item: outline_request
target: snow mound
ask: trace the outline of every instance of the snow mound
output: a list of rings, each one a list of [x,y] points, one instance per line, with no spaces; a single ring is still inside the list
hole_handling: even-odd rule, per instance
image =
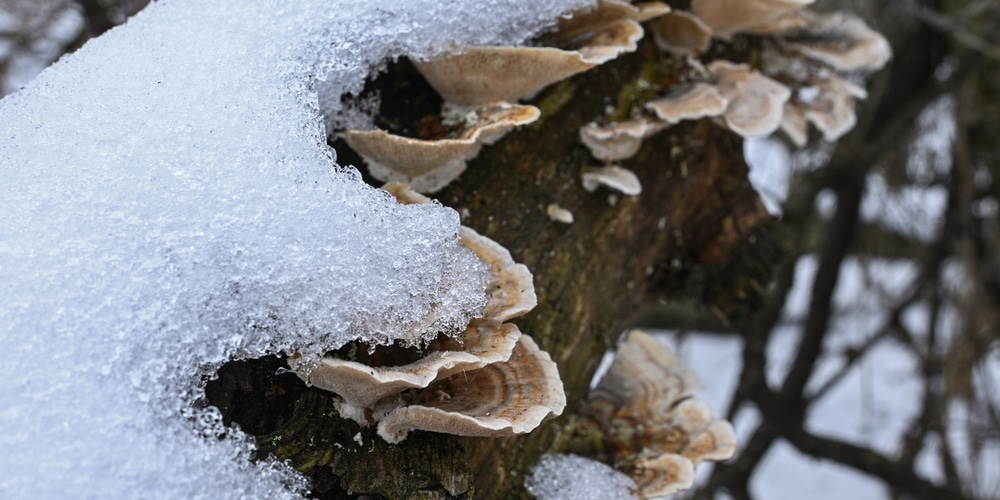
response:
[[[526,489],[539,500],[601,500],[634,498],[634,492],[638,487],[632,478],[608,465],[598,461],[572,454],[544,454],[530,475],[525,478]]]
[[[295,497],[307,487],[303,478],[277,462],[249,463],[252,443],[240,432],[224,428],[215,409],[198,410],[205,379],[227,360],[299,351],[309,358],[356,338],[377,342],[421,338],[462,327],[483,306],[487,270],[458,241],[458,214],[437,204],[400,206],[389,195],[363,185],[353,168],[336,166],[334,152],[326,146],[323,114],[336,122],[340,94],[359,91],[369,70],[398,55],[427,56],[460,44],[519,43],[583,1],[534,2],[510,0],[448,2],[160,0],[127,22],[55,64],[21,90],[0,102],[0,362],[5,378],[0,390],[0,498],[237,498]]]

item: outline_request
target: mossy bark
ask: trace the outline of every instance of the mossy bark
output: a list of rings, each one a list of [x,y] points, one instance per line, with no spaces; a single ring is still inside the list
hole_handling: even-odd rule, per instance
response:
[[[679,61],[662,55],[646,40],[639,51],[553,86],[532,101],[542,109],[542,118],[484,149],[458,181],[433,197],[463,214],[463,223],[504,245],[533,272],[539,306],[515,322],[557,361],[569,402],[564,414],[527,435],[505,439],[468,438],[414,431],[399,445],[387,445],[375,433],[337,415],[326,392],[305,388],[295,376],[273,374],[281,361],[274,358],[229,364],[209,387],[209,401],[222,409],[225,418],[257,437],[261,454],[274,454],[313,478],[313,495],[333,499],[349,493],[389,498],[528,498],[522,479],[542,453],[558,449],[561,433],[587,391],[589,381],[603,353],[650,308],[672,304],[679,310],[695,307],[716,312],[721,323],[745,320],[759,304],[775,249],[766,236],[768,216],[748,182],[740,138],[710,121],[683,122],[646,141],[638,155],[622,164],[636,173],[644,187],[641,195],[632,197],[602,189],[590,194],[580,187],[581,170],[598,164],[577,140],[580,126],[608,115],[623,119],[660,87],[671,84],[686,67]],[[380,92],[384,109],[379,125],[402,130],[437,112],[440,100],[407,62],[401,61],[371,85]],[[549,220],[545,210],[551,202],[573,211],[575,222],[569,225]],[[364,164],[341,143],[335,143],[340,164]]]

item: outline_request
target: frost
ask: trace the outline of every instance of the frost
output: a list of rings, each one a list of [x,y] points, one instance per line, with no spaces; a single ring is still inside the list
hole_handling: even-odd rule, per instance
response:
[[[545,454],[524,482],[529,492],[540,500],[598,500],[634,498],[633,491],[637,490],[637,485],[630,477],[608,465],[598,461],[571,454]]]
[[[486,275],[482,265],[458,242],[458,214],[439,205],[401,206],[386,194],[362,184],[354,169],[335,165],[322,120],[337,121],[341,93],[359,91],[369,70],[398,55],[428,56],[459,44],[520,42],[583,1],[533,2],[510,0],[449,2],[162,0],[39,75],[22,90],[0,101],[0,312],[0,363],[6,380],[0,386],[0,498],[130,497],[169,498],[277,498],[295,496],[307,487],[302,477],[275,462],[250,463],[252,444],[240,431],[223,427],[217,410],[202,408],[204,378],[227,360],[301,351],[307,358],[356,338],[384,343],[397,338],[412,340],[459,328],[482,307]]]

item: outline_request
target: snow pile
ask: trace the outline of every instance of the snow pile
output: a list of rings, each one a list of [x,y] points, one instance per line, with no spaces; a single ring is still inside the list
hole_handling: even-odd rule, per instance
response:
[[[532,470],[532,474],[525,479],[525,485],[529,492],[540,500],[600,500],[632,498],[637,486],[632,478],[608,465],[598,461],[571,454],[545,454]]]
[[[326,97],[360,89],[369,69],[399,54],[428,55],[462,43],[520,42],[582,1],[530,2],[513,0],[438,2],[177,0],[162,0],[40,75],[23,90],[0,101],[0,366],[6,378],[0,388],[0,498],[59,497],[277,498],[295,495],[305,482],[282,464],[249,464],[250,443],[238,432],[222,428],[215,410],[194,410],[203,393],[203,379],[226,360],[297,351],[311,357],[359,336],[375,341],[425,336],[464,325],[484,304],[485,269],[458,241],[458,215],[438,205],[399,206],[388,195],[362,185],[354,169],[337,167],[327,146],[315,88],[322,79]]]

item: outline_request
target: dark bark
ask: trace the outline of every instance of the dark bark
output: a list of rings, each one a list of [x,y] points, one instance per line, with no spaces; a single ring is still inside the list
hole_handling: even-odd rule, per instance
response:
[[[273,453],[314,477],[316,496],[334,497],[348,491],[397,498],[447,496],[490,498],[524,497],[523,476],[543,452],[553,450],[562,428],[585,395],[591,377],[602,354],[614,344],[620,332],[652,306],[676,303],[683,309],[724,311],[727,318],[749,316],[761,299],[773,251],[764,238],[753,244],[747,238],[770,219],[748,182],[739,137],[708,121],[681,123],[648,140],[637,156],[623,164],[638,174],[644,192],[635,198],[604,190],[589,194],[579,185],[582,168],[598,164],[577,140],[579,127],[602,116],[609,102],[625,114],[636,101],[640,77],[667,86],[684,66],[645,42],[638,52],[553,86],[533,101],[543,110],[542,118],[481,152],[460,179],[434,197],[467,215],[463,223],[504,245],[533,272],[539,304],[529,315],[514,321],[559,364],[569,403],[563,415],[525,436],[505,439],[464,438],[417,432],[398,445],[386,445],[374,432],[338,417],[323,391],[292,389],[299,381],[273,374],[274,366],[258,360],[238,369],[263,379],[238,383],[226,376],[210,390],[210,399],[231,420],[258,437],[262,453]],[[382,126],[415,123],[425,114],[437,113],[439,100],[407,63],[399,62],[374,84],[383,98]],[[278,404],[261,411],[246,391],[270,392],[277,383],[287,394]],[[574,212],[575,223],[567,225],[551,221],[544,210],[553,201]],[[363,164],[345,148],[336,143],[340,164]],[[360,431],[361,447],[353,440]]]
[[[686,65],[659,53],[647,39],[636,53],[550,87],[533,101],[542,111],[542,118],[481,152],[461,179],[434,197],[465,214],[463,223],[501,243],[533,272],[540,305],[516,323],[558,362],[570,402],[564,414],[525,436],[501,439],[461,438],[415,431],[400,445],[386,445],[373,431],[338,417],[326,393],[304,388],[294,376],[273,374],[281,360],[271,359],[229,364],[209,389],[209,401],[222,409],[226,419],[257,437],[262,454],[274,454],[312,477],[316,497],[338,498],[350,493],[395,498],[523,498],[523,477],[542,453],[566,446],[563,432],[584,395],[599,359],[626,327],[637,325],[691,326],[738,333],[744,340],[743,370],[728,419],[743,405],[757,406],[764,419],[735,459],[717,467],[699,499],[723,490],[738,498],[751,498],[749,483],[758,463],[778,440],[785,440],[807,455],[844,464],[883,480],[890,490],[916,498],[963,498],[951,457],[946,485],[932,483],[913,472],[913,457],[920,444],[915,436],[899,460],[860,446],[808,434],[804,422],[817,395],[805,390],[827,337],[832,295],[842,260],[853,252],[909,257],[925,264],[911,294],[890,314],[881,334],[845,355],[845,371],[874,344],[890,337],[916,352],[924,352],[898,320],[906,305],[939,289],[938,267],[961,247],[983,265],[980,310],[995,310],[997,293],[996,224],[967,216],[971,202],[996,195],[996,182],[977,188],[971,180],[977,164],[997,164],[996,117],[966,103],[962,112],[968,124],[958,178],[949,180],[948,230],[938,242],[917,242],[859,223],[858,209],[866,173],[878,163],[887,177],[905,176],[907,151],[916,116],[932,101],[965,85],[966,100],[990,101],[1000,94],[982,53],[951,46],[947,37],[908,15],[905,3],[890,2],[884,12],[895,21],[886,30],[897,52],[891,67],[871,81],[871,95],[854,133],[841,142],[827,166],[798,178],[780,221],[770,219],[749,185],[739,137],[708,121],[681,123],[648,140],[637,156],[623,164],[639,176],[644,192],[638,197],[582,190],[578,178],[583,167],[598,164],[577,141],[579,126],[604,116],[609,105],[615,118],[626,118],[636,105],[675,81]],[[769,387],[765,374],[767,345],[792,284],[797,257],[817,251],[820,262],[802,342],[788,377],[776,388]],[[439,112],[440,100],[406,61],[391,66],[368,90],[379,92],[384,103],[379,126],[413,134],[421,119]],[[946,355],[957,359],[978,360],[996,338],[995,317],[977,312],[981,325],[969,349]],[[720,57],[735,61],[757,61],[756,38],[739,36],[729,44],[717,44],[705,61]],[[830,222],[817,218],[813,199],[825,188],[838,194],[838,212]],[[944,395],[927,393],[922,420],[943,427]],[[549,221],[544,208],[555,201],[574,213],[572,226]],[[927,379],[944,377],[948,360],[924,358]],[[335,142],[341,164],[364,164],[345,145]],[[950,78],[933,77],[950,53]],[[951,376],[949,383],[969,385],[968,377]]]

